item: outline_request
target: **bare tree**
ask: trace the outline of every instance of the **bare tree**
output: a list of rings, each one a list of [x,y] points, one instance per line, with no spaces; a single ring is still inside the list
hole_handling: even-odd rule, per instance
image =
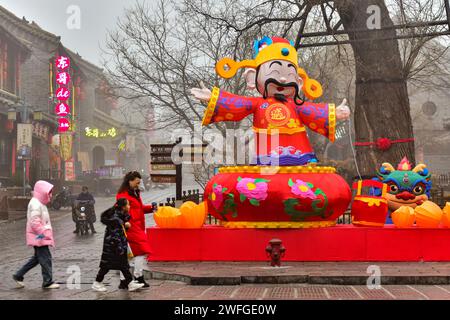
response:
[[[125,12],[124,16],[118,21],[116,29],[109,32],[107,43],[104,53],[104,65],[117,97],[123,100],[121,112],[131,129],[145,130],[144,122],[136,124],[135,117],[130,117],[130,113],[141,115],[144,120],[151,107],[154,115],[151,126],[156,130],[164,130],[178,128],[185,128],[192,134],[195,127],[200,125],[205,107],[190,97],[190,88],[198,86],[201,80],[211,86],[215,85],[236,93],[242,93],[245,89],[245,83],[239,76],[232,81],[224,81],[217,76],[214,70],[215,62],[225,56],[232,56],[236,59],[242,59],[250,55],[252,48],[248,45],[256,36],[250,33],[246,35],[235,35],[202,16],[188,12],[181,6],[177,6],[176,1],[160,0],[155,8],[143,2],[138,2]],[[223,136],[227,128],[249,127],[250,121],[241,124],[232,122],[221,124],[217,127]],[[199,174],[195,174],[201,184],[208,180],[211,170],[203,165],[195,167],[208,173],[206,178]],[[211,3],[203,8],[207,11],[221,4]]]

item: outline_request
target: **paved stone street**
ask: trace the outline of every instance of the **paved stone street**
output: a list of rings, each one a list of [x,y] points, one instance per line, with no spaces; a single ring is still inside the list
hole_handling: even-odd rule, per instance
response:
[[[130,293],[125,290],[117,290],[119,279],[117,272],[111,272],[105,279],[108,293],[95,293],[90,287],[97,273],[103,238],[104,227],[98,220],[96,227],[98,232],[96,235],[78,236],[72,233],[74,229],[70,210],[51,212],[57,247],[52,252],[53,256],[54,278],[61,286],[60,290],[46,291],[41,288],[41,271],[39,265],[25,276],[25,289],[16,289],[10,276],[32,255],[32,249],[25,246],[25,220],[0,223],[0,249],[2,253],[0,264],[0,299],[72,299],[77,300],[90,299],[135,299],[156,300],[165,299],[184,300],[199,299],[203,300],[220,299],[243,300],[284,299],[444,299],[450,299],[450,284],[434,285],[384,285],[379,289],[370,289],[364,285],[313,285],[309,283],[274,284],[270,283],[262,284],[249,283],[217,285],[208,284],[192,285],[187,281],[173,281],[161,275],[171,270],[173,274],[184,273],[190,276],[205,277],[214,266],[210,263],[160,264],[150,264],[154,276],[160,273],[161,280],[150,280],[150,289]],[[434,263],[421,265],[384,264],[382,268],[390,270],[391,274],[412,272],[416,275],[423,273],[441,277],[449,271],[449,264]],[[306,270],[308,268],[309,276],[326,274],[343,275],[349,270],[355,272],[368,265],[346,264],[347,265],[311,263],[300,266]],[[263,270],[262,275],[269,275],[262,263],[256,265],[231,263],[232,264],[216,264],[217,270],[223,270],[224,275],[246,274],[250,276],[254,275],[256,269]],[[172,194],[170,189],[143,194],[144,202],[159,201]],[[98,198],[96,206],[97,216],[114,202],[112,198]],[[67,283],[79,269],[81,277],[80,288],[68,287]],[[152,215],[147,216],[147,225],[153,225]],[[287,270],[287,274],[296,268],[294,263]],[[171,278],[177,280],[184,280],[176,277]]]

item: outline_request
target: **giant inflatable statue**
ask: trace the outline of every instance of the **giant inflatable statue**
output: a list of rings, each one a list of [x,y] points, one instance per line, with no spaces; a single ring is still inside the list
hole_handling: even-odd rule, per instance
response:
[[[244,75],[249,89],[256,89],[261,96],[255,97],[238,96],[215,87],[211,90],[203,87],[190,90],[196,98],[208,104],[203,119],[203,125],[225,121],[240,121],[249,115],[253,115],[253,129],[255,134],[257,166],[245,166],[221,167],[217,175],[210,180],[205,189],[209,213],[221,220],[226,227],[319,227],[335,225],[335,219],[346,210],[351,198],[350,189],[345,180],[335,173],[335,168],[317,166],[317,159],[306,132],[306,127],[334,142],[336,121],[348,119],[350,112],[345,100],[337,107],[332,103],[314,103],[306,100],[313,100],[322,96],[322,88],[319,82],[309,78],[307,74],[298,64],[297,52],[290,42],[282,38],[265,38],[254,43],[255,59],[237,62],[229,58],[222,59],[216,65],[216,72],[222,77],[227,79],[233,77],[239,68],[246,68]],[[276,164],[271,166],[265,164]]]

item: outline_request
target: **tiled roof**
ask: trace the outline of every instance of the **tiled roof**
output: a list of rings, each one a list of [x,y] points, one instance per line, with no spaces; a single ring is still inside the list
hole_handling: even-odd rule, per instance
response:
[[[40,38],[56,43],[60,42],[60,37],[46,31],[41,28],[34,22],[29,23],[26,19],[21,19],[8,10],[2,6],[0,6],[0,19],[1,23],[9,22],[10,23],[24,31],[29,33]]]

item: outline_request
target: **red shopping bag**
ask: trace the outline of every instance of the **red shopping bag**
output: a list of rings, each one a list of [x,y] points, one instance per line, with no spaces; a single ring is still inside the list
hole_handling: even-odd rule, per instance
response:
[[[387,185],[375,180],[360,180],[357,182],[353,183],[353,189],[357,189],[357,192],[353,202],[351,210],[352,218],[352,223],[357,226],[383,227],[385,223],[388,212],[388,208],[387,201],[385,197],[387,189]],[[366,195],[362,195],[362,187],[367,187],[378,188],[382,190],[382,196]]]

